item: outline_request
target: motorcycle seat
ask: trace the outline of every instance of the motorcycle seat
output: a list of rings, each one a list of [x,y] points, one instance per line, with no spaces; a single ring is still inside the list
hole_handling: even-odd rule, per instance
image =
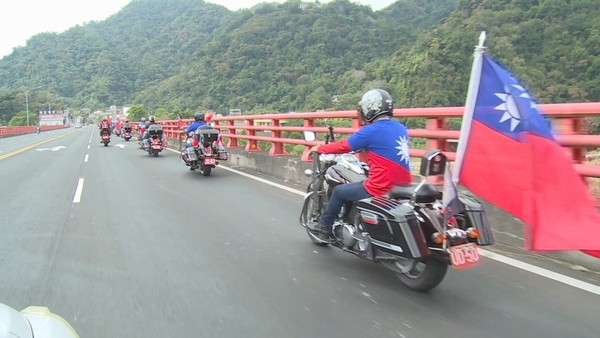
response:
[[[442,194],[433,184],[426,183],[418,190],[416,197],[416,203],[432,203],[442,198]],[[408,183],[394,186],[389,194],[389,199],[411,199],[412,196],[415,190],[419,183]]]

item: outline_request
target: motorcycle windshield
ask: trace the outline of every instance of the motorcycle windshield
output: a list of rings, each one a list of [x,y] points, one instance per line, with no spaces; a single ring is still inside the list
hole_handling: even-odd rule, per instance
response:
[[[341,157],[340,158],[337,163],[347,168],[353,172],[360,175],[364,174],[364,171],[360,163],[360,162],[356,156],[352,154],[343,154],[339,156]]]

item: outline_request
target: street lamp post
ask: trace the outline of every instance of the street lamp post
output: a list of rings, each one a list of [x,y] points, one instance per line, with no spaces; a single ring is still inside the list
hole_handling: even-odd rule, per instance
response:
[[[29,126],[29,118],[28,101],[28,95],[29,91],[41,88],[43,86],[37,86],[37,87],[26,90],[25,95],[26,93],[26,116],[27,126]]]
[[[60,99],[62,98],[59,96],[57,96],[57,97],[48,101],[48,109],[47,114],[51,114],[51,103]]]
[[[62,97],[58,96],[53,99],[49,100],[48,105],[48,114],[52,113],[51,112],[51,103],[61,99],[61,98]]]

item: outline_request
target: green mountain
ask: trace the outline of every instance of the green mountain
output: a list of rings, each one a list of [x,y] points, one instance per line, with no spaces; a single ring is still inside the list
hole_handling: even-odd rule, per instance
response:
[[[50,96],[60,95],[70,107],[102,109],[110,105],[143,105],[152,111],[163,110],[173,111],[207,109],[225,112],[230,108],[238,108],[245,112],[309,111],[323,109],[353,109],[361,93],[375,86],[387,88],[394,94],[400,107],[464,105],[474,46],[481,31],[488,32],[487,48],[491,54],[514,71],[542,102],[567,102],[600,101],[600,8],[595,0],[400,0],[379,11],[344,0],[325,3],[289,0],[283,4],[263,3],[250,9],[232,12],[223,7],[198,0],[136,0],[106,20],[75,27],[61,34],[40,34],[30,39],[27,44],[0,60],[0,114],[9,119],[23,109],[24,89],[44,85],[37,93],[30,93],[30,109],[34,110],[47,103]]]
[[[207,3],[200,0],[137,0],[131,2],[118,13],[103,21],[74,27],[61,34],[47,33],[37,35],[28,40],[27,46],[18,48],[11,54],[0,60],[0,88],[12,90],[39,85],[44,85],[41,90],[68,98],[73,106],[103,108],[113,104],[122,105],[133,101],[137,93],[176,74],[183,63],[201,49],[235,14],[223,7]]]

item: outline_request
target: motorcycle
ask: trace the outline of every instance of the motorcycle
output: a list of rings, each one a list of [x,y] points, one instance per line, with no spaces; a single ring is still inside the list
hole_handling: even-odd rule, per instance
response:
[[[147,131],[147,137],[145,140],[144,148],[145,148],[151,156],[157,157],[160,152],[166,147],[165,141],[163,137],[163,130],[160,125],[154,124],[149,127]]]
[[[465,210],[450,218],[444,216],[442,205],[442,193],[425,178],[444,175],[447,158],[440,150],[431,150],[422,160],[420,171],[422,182],[395,186],[387,196],[372,197],[349,203],[343,207],[333,226],[333,236],[326,239],[310,230],[308,224],[315,224],[326,208],[334,186],[366,179],[369,170],[352,154],[313,154],[313,168],[304,172],[312,179],[308,186],[299,220],[313,243],[320,246],[330,245],[385,266],[396,274],[404,285],[413,290],[423,292],[433,289],[444,279],[449,265],[459,270],[476,266],[480,260],[478,247],[494,244],[494,239],[483,206],[477,200],[462,194],[458,196]],[[313,132],[305,132],[305,140],[310,143],[316,139]],[[326,142],[334,139],[332,127]]]
[[[203,176],[209,176],[213,168],[217,166],[219,162],[228,160],[228,154],[223,145],[221,144],[218,131],[207,125],[199,127],[195,132],[189,133],[186,141],[180,155],[181,161],[193,171],[198,169]]]
[[[79,338],[79,336],[70,324],[64,318],[57,314],[50,311],[47,307],[39,306],[30,306],[24,309],[20,312],[7,305],[0,303],[0,337],[41,338]]]
[[[131,129],[126,129],[123,133],[123,138],[127,141],[128,141],[132,138],[132,134]]]
[[[105,145],[103,146],[108,146],[111,140],[110,136],[110,132],[107,130],[102,130],[101,135],[101,142]]]
[[[140,127],[138,127],[138,139],[139,149],[145,150],[145,145],[143,141],[143,136],[145,135],[147,127],[144,125]]]

